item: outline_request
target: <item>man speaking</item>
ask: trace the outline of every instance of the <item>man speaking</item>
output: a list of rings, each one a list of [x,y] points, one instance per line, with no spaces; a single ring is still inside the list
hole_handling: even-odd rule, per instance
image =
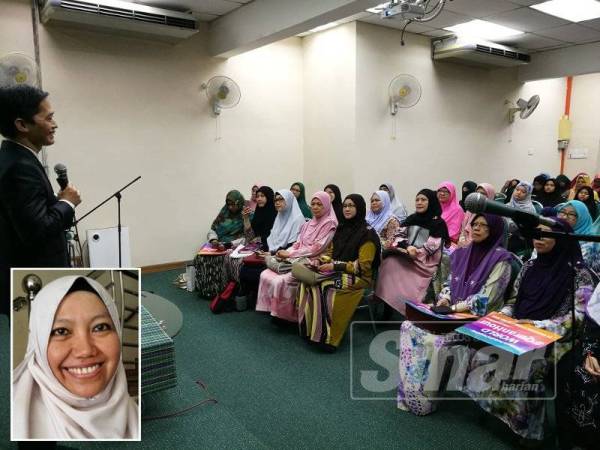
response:
[[[16,87],[0,88],[0,132],[5,138],[0,147],[0,313],[10,314],[10,267],[69,267],[69,262],[65,232],[73,223],[74,209],[82,200],[76,188],[68,184],[56,196],[39,158],[39,153],[43,146],[53,145],[57,126],[47,92],[31,86],[21,85]]]

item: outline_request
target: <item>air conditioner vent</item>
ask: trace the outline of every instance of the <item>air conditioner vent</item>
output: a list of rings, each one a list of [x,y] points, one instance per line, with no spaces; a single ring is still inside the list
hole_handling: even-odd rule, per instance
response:
[[[94,27],[102,31],[116,30],[118,34],[139,34],[154,36],[166,41],[173,42],[189,37],[198,32],[196,19],[191,15],[119,0],[47,0],[41,12],[43,24],[55,22],[63,25],[68,22],[71,26],[84,27]]]
[[[454,36],[432,39],[432,56],[434,60],[443,60],[477,66],[507,67],[525,64],[529,63],[531,58],[529,54],[517,50],[506,46],[486,41],[480,42],[474,42],[465,38]]]

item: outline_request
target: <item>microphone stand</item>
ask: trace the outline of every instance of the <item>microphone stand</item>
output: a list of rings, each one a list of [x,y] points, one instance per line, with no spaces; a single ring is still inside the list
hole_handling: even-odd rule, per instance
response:
[[[118,217],[118,252],[119,268],[123,267],[122,266],[122,260],[121,237],[121,232],[122,228],[121,223],[121,199],[122,197],[121,192],[128,188],[131,185],[141,179],[141,176],[138,176],[126,185],[111,195],[73,223],[76,225],[84,219],[102,206],[113,198],[113,197],[117,199]]]

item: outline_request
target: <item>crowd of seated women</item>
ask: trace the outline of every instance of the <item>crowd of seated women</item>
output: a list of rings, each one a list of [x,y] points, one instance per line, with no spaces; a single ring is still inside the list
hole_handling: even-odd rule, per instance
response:
[[[252,189],[250,201],[245,201],[240,192],[231,190],[207,237],[209,245],[221,251],[218,256],[197,256],[199,294],[225,300],[235,292],[247,298],[256,311],[268,313],[278,322],[295,323],[305,341],[330,352],[339,347],[355,311],[367,290],[373,290],[373,299],[384,303],[387,312],[405,317],[408,302],[432,301],[453,311],[482,317],[494,311],[562,336],[542,360],[538,361],[526,380],[539,391],[511,394],[483,382],[477,369],[481,364],[461,335],[455,332],[435,333],[403,319],[400,332],[398,408],[423,416],[436,410],[438,393],[427,388],[429,379],[440,377],[444,367],[437,362],[440,349],[461,348],[469,376],[464,393],[472,397],[484,410],[504,421],[519,438],[538,443],[543,439],[546,402],[533,399],[544,396],[551,366],[559,364],[558,383],[559,432],[563,446],[592,446],[600,431],[600,325],[600,288],[597,274],[600,270],[600,243],[533,236],[514,221],[494,215],[464,211],[465,197],[475,191],[492,200],[508,203],[513,208],[553,217],[555,226],[538,226],[540,230],[600,236],[600,220],[597,213],[600,174],[593,179],[583,172],[570,181],[563,175],[554,178],[546,174],[538,175],[531,184],[517,179],[510,180],[498,191],[489,183],[464,182],[461,194],[451,181],[441,182],[435,190],[422,188],[414,198],[414,213],[409,214],[389,182],[382,184],[366,200],[357,193],[343,197],[338,186],[331,184],[307,198],[302,182],[294,182],[289,189],[275,190],[258,182]],[[249,256],[238,250],[252,241],[257,242],[256,252]]]

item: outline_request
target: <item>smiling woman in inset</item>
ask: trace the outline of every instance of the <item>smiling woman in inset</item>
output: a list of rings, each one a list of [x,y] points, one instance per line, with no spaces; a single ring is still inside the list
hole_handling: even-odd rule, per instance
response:
[[[121,359],[121,333],[116,305],[101,285],[94,280],[78,276],[70,276],[57,279],[41,290],[32,304],[29,325],[30,332],[26,356],[15,370],[13,386],[13,439],[139,439],[138,407],[128,393],[126,375]]]

